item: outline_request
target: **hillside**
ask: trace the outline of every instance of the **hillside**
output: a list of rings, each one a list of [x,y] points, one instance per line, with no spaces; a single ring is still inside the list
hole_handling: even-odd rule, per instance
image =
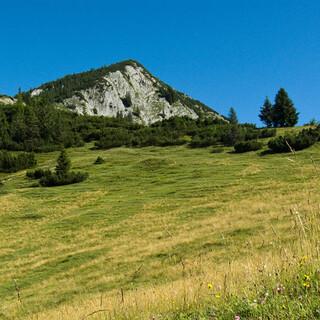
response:
[[[6,105],[11,105],[15,103],[15,99],[9,96],[0,94],[0,106],[1,104]]]
[[[314,212],[319,201],[317,167],[320,160],[320,144],[295,154],[278,154],[261,156],[256,151],[240,155],[231,153],[231,147],[220,153],[212,153],[210,148],[192,149],[185,147],[151,147],[138,149],[118,148],[105,151],[89,149],[93,146],[89,144],[83,147],[68,150],[75,168],[89,172],[90,176],[86,182],[75,185],[52,188],[33,187],[34,182],[25,178],[25,170],[12,174],[0,174],[0,180],[6,182],[0,188],[0,259],[0,319],[85,319],[87,315],[97,312],[89,319],[217,319],[208,315],[208,306],[221,305],[223,299],[232,293],[251,296],[255,291],[249,291],[257,276],[277,272],[270,287],[276,287],[280,282],[279,269],[291,261],[298,261],[304,255],[310,256],[309,247],[303,246],[297,251],[291,251],[301,231],[294,212],[298,212],[304,224],[307,212]],[[38,153],[39,167],[53,168],[58,153]],[[249,312],[250,306],[232,304],[228,312]],[[194,305],[198,311],[205,311],[206,316],[192,316],[187,312]],[[98,155],[107,161],[101,165],[92,165]],[[182,315],[165,318],[159,315],[175,311]],[[252,319],[248,316],[240,319]]]
[[[26,93],[27,96],[41,96],[46,98],[50,102],[58,103],[73,111],[81,114],[96,115],[100,115],[112,117],[129,117],[135,122],[143,124],[149,124],[176,116],[186,116],[193,119],[200,117],[216,119],[225,119],[215,111],[199,101],[195,100],[180,92],[175,90],[165,83],[156,78],[139,63],[132,60],[128,60],[113,65],[76,74],[66,76],[55,81],[44,84]]]

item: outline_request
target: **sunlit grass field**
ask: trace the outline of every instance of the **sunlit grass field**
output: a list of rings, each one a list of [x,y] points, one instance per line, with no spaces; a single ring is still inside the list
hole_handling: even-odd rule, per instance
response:
[[[91,149],[92,144],[81,148],[68,149],[73,169],[89,172],[88,181],[73,185],[49,188],[37,187],[34,180],[26,179],[24,170],[13,174],[0,174],[3,184],[0,188],[0,319],[160,319],[162,315],[178,310],[191,308],[194,304],[203,309],[209,304],[208,299],[219,299],[227,294],[244,292],[260,275],[259,268],[263,265],[266,270],[281,266],[283,258],[291,257],[297,262],[303,254],[309,255],[311,248],[296,245],[295,240],[301,235],[297,223],[297,211],[302,218],[309,212],[317,210],[320,198],[319,183],[320,144],[295,154],[261,155],[259,151],[235,155],[229,147],[220,153],[212,153],[212,148],[192,149],[185,146],[161,148],[153,147],[138,149],[119,148],[105,151]],[[39,168],[54,168],[58,153],[37,154]],[[106,160],[105,164],[93,165],[98,155]]]

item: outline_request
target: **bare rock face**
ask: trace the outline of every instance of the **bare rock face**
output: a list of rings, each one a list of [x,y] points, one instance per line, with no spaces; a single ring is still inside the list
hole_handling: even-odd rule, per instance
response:
[[[75,112],[83,114],[113,117],[129,117],[135,122],[148,125],[161,120],[170,118],[174,116],[185,116],[194,119],[205,117],[225,119],[217,113],[200,102],[193,99],[173,89],[153,76],[140,64],[134,61],[130,60],[107,67],[79,74],[69,76],[44,85],[30,92],[31,96],[46,95],[54,101]]]
[[[15,103],[16,101],[15,99],[9,96],[4,95],[0,95],[0,104],[5,105],[11,105]]]

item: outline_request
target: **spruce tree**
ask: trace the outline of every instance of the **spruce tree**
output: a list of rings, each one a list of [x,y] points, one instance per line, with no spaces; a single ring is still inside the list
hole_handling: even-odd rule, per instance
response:
[[[26,151],[33,151],[39,146],[40,142],[40,138],[39,121],[37,117],[33,106],[31,104],[30,106],[26,106],[25,111],[26,136],[26,138],[24,142],[25,146]]]
[[[228,118],[231,124],[238,124],[238,120],[236,112],[234,108],[232,106],[229,111],[229,115]]]
[[[24,111],[24,107],[21,103],[17,103],[15,107],[15,111],[13,116],[12,119],[10,131],[12,139],[17,143],[22,145],[26,138],[26,128]]]
[[[291,127],[296,125],[298,121],[298,117],[299,113],[297,112],[295,107],[292,101],[289,97],[285,89],[281,88],[278,92],[275,99],[275,103],[273,109],[274,113],[273,118],[273,123],[275,127]]]
[[[261,106],[259,117],[262,122],[268,127],[272,127],[273,121],[273,106],[271,102],[267,96],[266,98],[262,107]]]
[[[0,110],[0,149],[5,149],[9,145],[10,141],[9,124],[8,124],[6,116],[4,112]]]
[[[67,175],[70,169],[71,165],[70,159],[69,158],[64,148],[62,150],[57,160],[57,164],[55,170],[57,176],[63,177]]]

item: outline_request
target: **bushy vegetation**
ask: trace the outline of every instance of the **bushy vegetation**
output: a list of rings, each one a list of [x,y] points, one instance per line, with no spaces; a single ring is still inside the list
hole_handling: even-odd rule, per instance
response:
[[[260,150],[263,146],[264,145],[260,142],[256,140],[248,140],[250,141],[245,141],[239,142],[234,145],[234,149],[235,153],[242,153],[247,152]]]
[[[37,169],[33,171],[28,171],[25,175],[29,178],[39,180],[40,185],[46,187],[60,186],[65,185],[78,183],[83,181],[88,178],[88,174],[83,172],[74,172],[70,171],[71,166],[71,162],[65,150],[63,149],[58,157],[56,166],[54,172],[48,169],[44,170],[45,169]]]
[[[261,139],[266,138],[275,137],[277,132],[275,128],[262,128],[264,129],[260,129],[259,134],[259,138]]]
[[[49,169],[43,170],[45,169],[38,169],[31,171],[27,171],[26,174],[27,177],[31,179],[40,179],[45,176],[50,175],[51,171]]]
[[[276,132],[272,129],[257,129],[253,124],[237,124],[235,112],[232,124],[222,120],[216,120],[200,117],[197,121],[186,117],[174,117],[154,124],[148,127],[136,124],[129,118],[118,117],[114,118],[80,115],[57,108],[42,97],[29,98],[27,104],[20,95],[16,104],[12,106],[3,106],[0,110],[0,149],[23,151],[46,152],[58,150],[62,147],[82,146],[86,142],[95,141],[95,149],[107,149],[124,146],[131,147],[160,146],[172,146],[190,143],[190,147],[204,147],[217,145],[232,146],[237,142],[273,136]]]
[[[319,139],[320,135],[320,127],[316,127],[318,128],[312,129],[313,128],[304,129],[300,132],[296,134],[288,134],[284,136],[280,136],[269,141],[268,146],[271,151],[275,153],[291,152],[294,151],[302,150],[311,146],[316,143]]]
[[[105,163],[105,160],[100,156],[98,156],[95,161],[94,164],[96,164],[96,165]]]
[[[0,172],[17,172],[17,171],[26,169],[35,166],[37,162],[33,153],[22,153],[14,154],[6,151],[2,151],[1,153],[0,151]]]
[[[68,172],[67,174],[63,175],[59,175],[50,171],[50,172],[46,173],[40,180],[40,185],[46,187],[50,187],[66,185],[78,183],[82,182],[88,178],[88,174],[87,173],[79,172]]]

